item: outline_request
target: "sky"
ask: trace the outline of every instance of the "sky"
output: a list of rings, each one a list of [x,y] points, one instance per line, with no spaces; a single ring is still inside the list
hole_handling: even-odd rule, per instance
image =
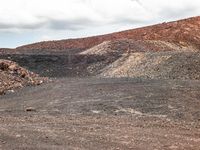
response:
[[[128,0],[0,0],[0,47],[6,47],[13,48],[22,45],[40,41],[54,40],[83,37],[96,35],[115,32],[118,31],[135,28],[164,22],[176,20],[200,15],[200,0]]]

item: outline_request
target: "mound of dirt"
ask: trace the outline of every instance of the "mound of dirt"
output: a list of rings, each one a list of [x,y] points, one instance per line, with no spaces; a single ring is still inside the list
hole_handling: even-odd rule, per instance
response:
[[[29,85],[38,85],[44,82],[47,79],[39,77],[38,75],[25,69],[25,68],[20,67],[18,64],[12,61],[4,60],[0,59],[0,95],[5,93],[5,91],[10,90],[12,90],[16,88],[20,88]]]
[[[121,57],[113,63],[102,69],[100,75],[98,76],[105,77],[137,77],[141,78],[160,79],[184,79],[200,80],[200,53],[196,52],[176,52],[172,51],[170,52],[156,52],[136,53],[128,54]]]

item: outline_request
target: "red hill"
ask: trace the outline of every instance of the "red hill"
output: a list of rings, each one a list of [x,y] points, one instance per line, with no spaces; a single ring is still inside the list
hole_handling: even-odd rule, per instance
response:
[[[16,48],[19,50],[60,50],[79,49],[83,50],[89,48],[90,48],[101,43],[105,41],[110,41],[122,39],[143,40],[157,40],[175,43],[180,45],[183,46],[187,46],[189,45],[197,48],[200,49],[200,16],[187,19],[172,22],[159,24],[151,26],[141,28],[133,29],[115,33],[103,35],[84,38],[53,41],[48,41],[36,43],[19,47]]]

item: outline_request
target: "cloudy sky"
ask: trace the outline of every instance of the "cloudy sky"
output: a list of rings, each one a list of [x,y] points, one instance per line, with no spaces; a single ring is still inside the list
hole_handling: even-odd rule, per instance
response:
[[[15,47],[21,45],[44,40],[63,39],[95,35],[119,31],[122,30],[168,21],[200,15],[200,0],[0,0],[0,47]]]

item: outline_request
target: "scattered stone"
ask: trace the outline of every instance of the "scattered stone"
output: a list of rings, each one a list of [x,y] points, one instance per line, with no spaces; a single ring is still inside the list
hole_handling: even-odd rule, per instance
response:
[[[36,109],[32,107],[29,107],[24,110],[28,112],[34,111],[35,113]]]
[[[9,90],[6,92],[10,93],[14,93],[16,91],[12,90]]]
[[[99,114],[101,112],[97,110],[92,110],[91,109],[92,113],[97,114]]]
[[[19,134],[16,135],[17,139],[18,138],[22,136]]]

